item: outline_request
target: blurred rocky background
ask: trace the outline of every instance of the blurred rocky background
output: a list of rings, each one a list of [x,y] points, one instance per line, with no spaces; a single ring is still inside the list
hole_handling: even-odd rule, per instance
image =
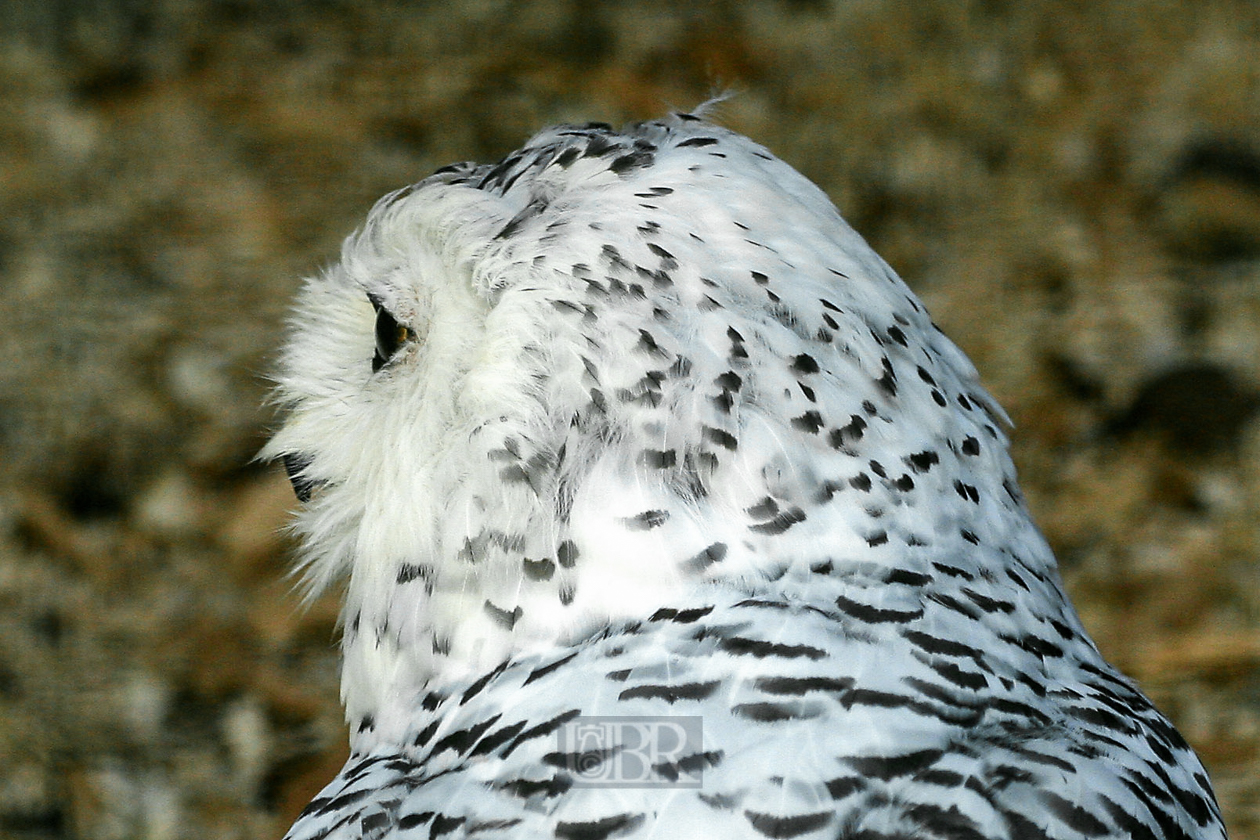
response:
[[[1015,454],[1031,504],[1057,553],[1084,619],[1109,657],[1140,682],[1194,744],[1210,769],[1235,840],[1260,838],[1260,72],[1260,9],[1250,0],[1045,0],[733,0],[691,3],[576,0],[357,3],[346,0],[0,0],[0,837],[43,840],[275,838],[343,760],[346,738],[337,697],[334,597],[300,611],[287,577],[292,548],[281,535],[292,496],[279,469],[251,462],[271,421],[265,382],[299,278],[325,267],[377,196],[457,159],[496,159],[549,122],[645,119],[731,89],[718,115],[815,179],[923,298],[1015,419]]]

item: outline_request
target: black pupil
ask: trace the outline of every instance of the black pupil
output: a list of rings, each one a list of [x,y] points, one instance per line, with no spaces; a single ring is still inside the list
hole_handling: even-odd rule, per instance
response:
[[[375,351],[372,363],[373,372],[378,371],[392,359],[407,338],[407,328],[400,326],[391,314],[376,301],[372,301],[376,309],[375,334]]]

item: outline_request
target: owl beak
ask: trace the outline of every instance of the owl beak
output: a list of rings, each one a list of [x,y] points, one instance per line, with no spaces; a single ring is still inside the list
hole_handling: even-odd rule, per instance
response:
[[[309,502],[315,492],[327,483],[323,481],[311,478],[305,474],[313,459],[301,453],[287,453],[282,458],[289,480],[299,501],[304,504]]]

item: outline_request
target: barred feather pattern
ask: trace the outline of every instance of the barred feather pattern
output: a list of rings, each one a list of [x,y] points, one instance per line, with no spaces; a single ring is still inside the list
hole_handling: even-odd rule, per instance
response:
[[[844,221],[822,191],[759,145],[691,114],[614,129],[602,124],[550,128],[496,165],[458,164],[381,200],[333,268],[305,285],[277,380],[285,420],[264,454],[285,460],[303,505],[297,517],[306,579],[314,591],[345,577],[343,696],[352,733],[352,758],[290,831],[289,838],[922,838],[1224,838],[1222,820],[1203,766],[1167,720],[1098,653],[1064,593],[1051,552],[1029,516],[1007,450],[1006,419],[965,356],[937,329],[914,294]],[[626,744],[577,751],[559,734],[580,717],[699,718],[703,742],[651,768],[651,786],[585,784],[582,769],[613,763]]]

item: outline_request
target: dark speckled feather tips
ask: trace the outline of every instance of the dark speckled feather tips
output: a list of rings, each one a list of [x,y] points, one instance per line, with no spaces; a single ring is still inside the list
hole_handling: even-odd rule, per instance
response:
[[[550,128],[496,165],[458,164],[381,200],[334,268],[304,287],[278,379],[286,419],[267,452],[286,461],[303,500],[297,520],[308,579],[315,588],[345,577],[343,694],[352,731],[352,759],[293,827],[290,838],[1135,838],[1224,838],[1221,818],[1202,765],[1166,719],[1098,654],[1064,594],[1050,550],[1028,516],[1007,451],[1002,411],[983,390],[969,361],[933,324],[917,299],[812,184],[756,143],[687,114],[616,130],[601,124]]]

